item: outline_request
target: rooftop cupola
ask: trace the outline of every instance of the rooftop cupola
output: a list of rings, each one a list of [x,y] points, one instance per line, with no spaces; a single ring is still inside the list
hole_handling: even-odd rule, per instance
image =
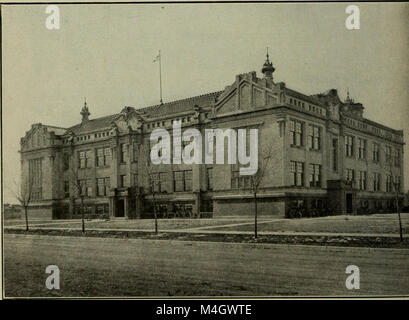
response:
[[[273,72],[275,71],[275,67],[274,69],[272,62],[269,61],[268,47],[267,49],[266,60],[264,64],[263,65],[262,70],[261,70],[264,75],[265,78],[273,80]]]
[[[84,105],[80,113],[82,117],[82,123],[89,121],[89,117],[90,113],[87,106],[86,99],[84,102]]]
[[[347,96],[345,100],[345,103],[349,104],[354,103],[354,101],[351,97],[350,99],[349,87],[347,90]]]

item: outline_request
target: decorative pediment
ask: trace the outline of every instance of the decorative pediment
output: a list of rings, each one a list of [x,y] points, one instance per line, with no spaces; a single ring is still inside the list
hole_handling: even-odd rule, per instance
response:
[[[40,123],[36,124],[33,124],[30,130],[26,132],[26,134],[21,140],[21,149],[23,150],[27,150],[41,148],[45,147],[50,145],[51,137],[51,132],[48,131],[48,127],[43,125]]]
[[[216,115],[228,114],[238,112],[255,110],[259,108],[263,108],[269,105],[273,105],[280,102],[280,89],[275,87],[275,85],[267,84],[266,80],[257,78],[254,71],[247,74],[238,75],[235,82],[231,85],[226,87],[224,91],[219,96],[215,104],[214,110]]]
[[[142,116],[138,111],[131,107],[127,106],[122,109],[122,110],[117,117],[114,118],[110,128],[117,131],[117,133],[127,133],[131,131],[140,131],[144,120]]]

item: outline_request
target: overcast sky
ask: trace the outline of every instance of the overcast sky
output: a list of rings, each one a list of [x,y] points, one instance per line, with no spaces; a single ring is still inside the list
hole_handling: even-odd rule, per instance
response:
[[[270,56],[276,69],[273,79],[286,82],[287,86],[307,94],[315,94],[335,87],[344,98],[348,87],[354,100],[364,103],[366,117],[397,129],[405,129],[405,141],[409,141],[409,62],[409,5],[404,3],[377,3],[359,4],[361,16],[361,30],[346,30],[345,25],[347,3],[316,4],[275,4],[115,5],[60,5],[60,29],[51,31],[45,27],[46,5],[28,6],[8,6],[2,8],[3,70],[3,158],[5,186],[10,186],[13,180],[18,180],[20,170],[19,141],[35,122],[69,128],[81,120],[79,113],[86,97],[92,118],[117,113],[127,104],[137,108],[159,103],[158,65],[152,62],[160,48],[162,52],[163,92],[164,102],[220,90],[235,81],[235,74],[260,70],[265,58],[266,47],[270,47]],[[409,149],[405,148],[405,189],[409,188]],[[15,202],[10,192],[5,188],[5,202]]]

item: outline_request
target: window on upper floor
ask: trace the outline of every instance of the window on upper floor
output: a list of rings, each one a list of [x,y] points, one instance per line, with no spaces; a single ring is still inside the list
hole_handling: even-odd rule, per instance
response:
[[[26,193],[30,193],[31,191],[31,199],[34,200],[40,200],[43,198],[42,195],[42,179],[43,175],[42,166],[42,160],[43,159],[40,158],[36,159],[30,159],[29,162],[29,170],[28,181],[25,181],[26,184],[23,187],[23,188],[22,192]]]
[[[79,181],[79,185],[80,189],[79,192],[80,196],[92,197],[92,184],[90,179],[82,179],[80,180]]]
[[[70,155],[68,153],[64,153],[63,156],[63,170],[65,171],[69,170],[70,164]]]
[[[292,186],[303,186],[304,184],[304,162],[290,161],[290,171],[292,179]]]
[[[332,166],[334,172],[338,171],[338,139],[333,139],[332,142]]]
[[[394,181],[395,190],[393,191],[397,192],[401,192],[401,181],[400,176],[396,175]]]
[[[345,138],[345,155],[349,157],[352,157],[354,154],[354,137],[349,135],[346,135]]]
[[[386,192],[391,192],[393,191],[392,182],[392,177],[391,175],[387,175],[386,178]]]
[[[69,181],[64,181],[64,198],[69,198],[70,196],[70,185]]]
[[[289,123],[290,127],[291,143],[292,146],[302,146],[303,144],[303,122],[296,120],[290,120]]]
[[[97,196],[107,196],[110,186],[110,178],[108,177],[104,178],[98,178],[97,181]]]
[[[361,159],[366,159],[366,140],[361,138],[358,138],[358,158]]]
[[[362,190],[366,190],[367,186],[367,172],[365,171],[359,171],[359,189]]]
[[[392,148],[390,146],[386,146],[385,149],[385,159],[386,163],[391,164],[392,164],[393,159],[392,158]]]
[[[400,166],[400,150],[396,148],[395,150],[394,161],[394,165],[398,167]]]
[[[346,181],[351,182],[355,181],[355,173],[354,169],[349,169],[348,167],[346,170],[345,168],[344,176],[345,174],[345,179]]]
[[[129,187],[128,186],[128,182],[127,175],[120,175],[120,182],[119,180],[120,184],[119,182],[121,188]]]
[[[137,142],[133,142],[132,147],[132,160],[133,162],[137,162],[138,160],[138,146]]]
[[[120,162],[122,163],[126,163],[127,157],[127,144],[123,143],[121,144],[120,145]]]
[[[101,148],[97,149],[96,154],[97,152],[96,163],[98,167],[106,166],[110,165],[111,159],[111,151],[109,147],[104,147],[106,148]]]
[[[79,154],[79,168],[91,168],[91,151],[89,150],[85,150],[87,151],[80,151]]]
[[[379,145],[379,144],[374,142],[373,144],[372,159],[375,163],[378,163],[380,158]]]
[[[132,176],[132,186],[137,186],[138,184],[138,175],[137,173],[133,173]]]
[[[321,165],[317,164],[311,164],[309,165],[310,169],[309,182],[310,187],[321,187]]]
[[[308,136],[308,140],[309,148],[313,150],[320,150],[321,144],[321,129],[319,126],[313,125],[309,125]]]
[[[381,181],[380,182],[381,177],[380,173],[374,173],[373,176],[373,190],[376,191],[380,191]]]

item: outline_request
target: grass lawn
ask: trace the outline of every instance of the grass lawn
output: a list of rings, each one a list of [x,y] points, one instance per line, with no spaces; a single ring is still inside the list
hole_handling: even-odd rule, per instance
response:
[[[246,219],[158,219],[158,226],[159,230],[167,230],[184,229],[211,226],[228,225],[238,223],[244,223],[253,222],[252,218]],[[99,220],[86,220],[85,223],[86,228],[115,229],[154,230],[154,219],[135,219],[129,220],[123,219],[125,220],[111,220],[107,221]],[[81,228],[81,220],[77,220],[74,222],[70,223],[70,220],[51,220],[53,221],[33,222],[31,223],[37,227],[54,227],[71,229],[73,228],[77,229]],[[24,221],[18,223],[6,224],[4,226],[20,225],[24,224]]]
[[[341,233],[350,233],[399,234],[399,229],[398,218],[397,214],[375,214],[364,216],[347,216],[345,215],[328,217],[278,220],[273,222],[261,223],[258,226],[258,231],[283,232],[289,231],[296,232],[318,232]],[[253,231],[254,225],[242,225],[233,227],[215,227],[210,230],[243,231]],[[401,214],[403,230],[404,235],[409,233],[409,213]]]

